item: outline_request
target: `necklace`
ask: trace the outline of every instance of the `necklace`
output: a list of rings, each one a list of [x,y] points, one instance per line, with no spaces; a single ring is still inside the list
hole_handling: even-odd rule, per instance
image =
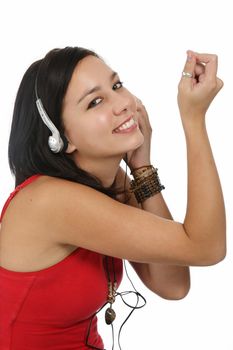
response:
[[[116,314],[112,307],[113,303],[115,302],[116,296],[120,296],[124,304],[132,309],[124,321],[121,325],[118,334],[118,341],[119,349],[121,350],[120,340],[120,336],[122,329],[126,322],[132,314],[134,310],[142,308],[146,304],[146,300],[135,288],[130,278],[129,278],[125,263],[124,261],[125,271],[127,276],[134,290],[135,291],[127,291],[119,293],[117,291],[117,283],[114,262],[114,258],[106,256],[103,259],[103,265],[106,275],[108,283],[108,291],[107,300],[101,308],[96,312],[92,316],[87,330],[86,341],[86,345],[90,348],[99,350],[101,349],[93,345],[89,344],[89,339],[90,331],[92,326],[92,322],[97,313],[101,311],[106,305],[108,303],[110,304],[105,313],[105,320],[106,324],[111,325],[112,329],[112,336],[113,338],[112,349],[114,349],[114,329],[113,322],[116,318]],[[123,299],[125,295],[131,294],[131,293],[135,294],[137,299],[135,307]],[[143,301],[143,305],[138,305],[140,297]]]
[[[105,268],[108,280],[108,291],[107,302],[111,305],[106,309],[105,316],[105,320],[106,324],[112,324],[116,317],[116,314],[112,307],[112,305],[115,301],[116,296],[117,294],[116,289],[117,291],[117,282],[116,278],[114,262],[114,258],[105,256],[104,260],[105,264]],[[111,261],[113,276],[113,282],[111,276],[109,269],[109,258]]]

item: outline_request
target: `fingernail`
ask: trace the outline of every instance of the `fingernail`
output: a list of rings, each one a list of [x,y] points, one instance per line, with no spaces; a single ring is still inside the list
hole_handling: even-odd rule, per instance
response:
[[[191,52],[187,51],[187,61],[191,61],[192,60],[192,56]]]

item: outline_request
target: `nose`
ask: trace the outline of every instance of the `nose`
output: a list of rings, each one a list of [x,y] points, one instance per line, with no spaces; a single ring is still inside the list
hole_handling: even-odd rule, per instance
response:
[[[134,108],[135,100],[134,102],[133,96],[129,93],[119,93],[115,92],[112,98],[113,98],[113,104],[112,109],[114,114],[116,115],[120,115],[129,111],[132,112],[133,112]]]

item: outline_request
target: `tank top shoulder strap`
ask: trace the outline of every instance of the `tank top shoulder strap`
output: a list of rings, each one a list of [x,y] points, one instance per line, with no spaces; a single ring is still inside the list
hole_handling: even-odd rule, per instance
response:
[[[42,175],[37,174],[28,178],[23,182],[16,187],[15,189],[10,195],[4,205],[2,210],[0,218],[0,222],[1,222],[5,212],[10,202],[14,197],[20,190],[21,189],[25,187],[29,184],[31,183],[39,177]]]

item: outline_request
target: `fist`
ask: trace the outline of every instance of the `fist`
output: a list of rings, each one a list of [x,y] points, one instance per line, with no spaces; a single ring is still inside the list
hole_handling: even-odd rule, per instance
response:
[[[217,77],[218,56],[210,54],[200,54],[192,51],[188,51],[188,56],[184,68],[181,79],[178,86],[178,104],[182,119],[196,118],[199,116],[204,116],[209,106],[214,98],[223,86],[222,80]]]

